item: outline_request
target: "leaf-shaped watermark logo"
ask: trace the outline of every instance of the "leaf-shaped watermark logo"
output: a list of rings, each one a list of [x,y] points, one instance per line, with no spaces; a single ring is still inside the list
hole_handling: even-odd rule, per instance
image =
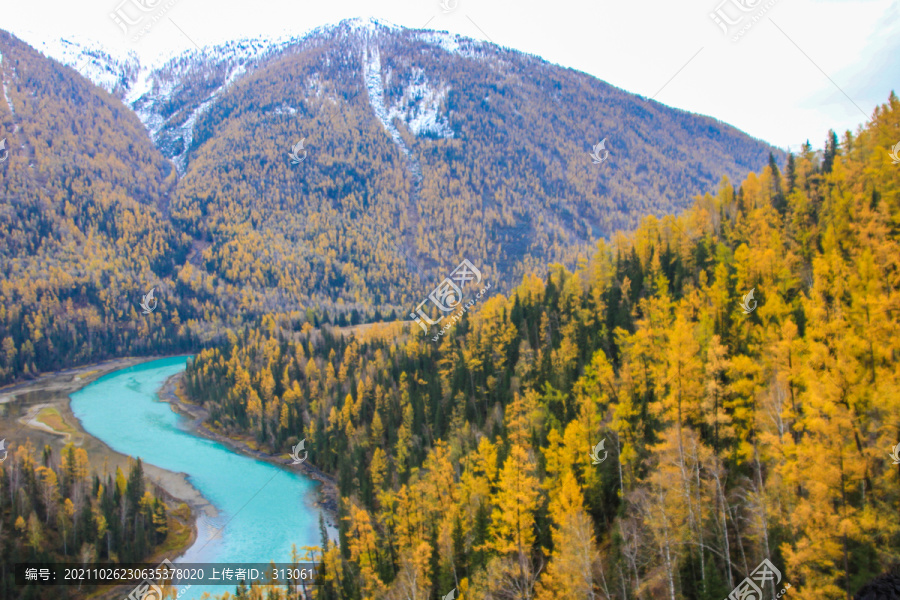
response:
[[[307,153],[304,148],[304,144],[305,138],[303,138],[293,146],[289,155],[291,159],[292,164],[298,164],[303,161],[307,157]],[[302,151],[302,157],[300,155]]]
[[[890,457],[892,458],[893,464],[900,464],[900,443],[893,447],[891,454],[890,452]]]
[[[754,296],[755,288],[753,288],[744,296],[740,305],[744,314],[749,314],[754,311],[757,306],[757,302],[754,300]]]
[[[590,155],[594,164],[599,164],[605,161],[609,156],[609,152],[606,148],[606,137],[597,144],[593,146],[592,151]]]
[[[291,457],[293,462],[291,464],[301,464],[307,459],[308,455],[308,451],[305,450],[305,438],[296,445],[292,447]],[[300,455],[300,451],[303,451],[303,455],[301,459]]]
[[[6,149],[6,138],[3,138],[0,142],[0,164],[8,159],[9,153]]]
[[[154,296],[154,292],[155,288],[151,288],[151,290],[145,295],[143,297],[140,305],[143,310],[143,314],[149,314],[158,306],[158,302]]]
[[[590,454],[590,456],[594,465],[599,464],[606,460],[608,456],[608,451],[605,451],[605,444],[606,440],[605,438],[595,446],[594,446]],[[598,455],[603,450],[603,454],[602,458]]]
[[[892,160],[892,164],[900,164],[900,142],[899,142],[893,146],[889,154]]]

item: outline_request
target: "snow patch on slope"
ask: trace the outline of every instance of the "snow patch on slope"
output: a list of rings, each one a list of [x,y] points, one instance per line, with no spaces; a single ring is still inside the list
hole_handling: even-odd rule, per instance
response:
[[[13,117],[17,117],[12,103],[9,97],[8,92],[8,87],[5,80],[3,80],[2,83],[4,99],[9,107]]]
[[[415,39],[428,44],[436,46],[451,54],[473,59],[484,59],[488,57],[485,52],[486,44],[481,41],[459,35],[441,31],[421,31],[415,33]]]
[[[278,115],[288,114],[293,116],[298,112],[297,109],[289,105],[283,103],[280,107],[276,107],[274,111],[275,114]]]
[[[405,124],[414,135],[431,135],[442,138],[452,138],[454,133],[441,109],[445,103],[449,89],[447,85],[434,85],[429,83],[422,69],[414,69],[410,83],[406,86],[400,99],[387,107],[385,100],[379,49],[370,50],[367,46],[363,52],[364,77],[370,103],[376,116],[394,140],[404,154],[409,155],[409,151],[394,123],[394,119],[398,119]],[[389,81],[393,73],[388,73],[387,77]]]
[[[167,126],[176,131],[189,143],[193,138],[192,128],[197,118],[217,95],[247,70],[249,64],[296,41],[292,36],[281,36],[274,38],[250,38],[232,41],[222,45],[186,53],[173,51],[160,55],[151,62],[142,65],[135,51],[116,52],[95,41],[68,35],[62,38],[48,40],[45,35],[27,30],[19,30],[16,35],[47,56],[78,71],[97,85],[105,89],[133,109],[152,137],[156,141]],[[163,107],[176,94],[184,91],[182,83],[198,70],[217,65],[224,65],[227,75],[222,85],[196,100],[196,105],[183,124],[169,125],[170,114],[162,115]]]
[[[218,93],[223,88],[219,88],[211,97],[196,108],[179,128],[183,142],[182,151],[177,155],[173,159],[180,174],[185,173],[187,158],[187,152],[190,147],[193,140],[194,126],[198,117],[204,112],[213,101]]]
[[[191,113],[181,126],[177,128],[181,133],[181,137],[183,141],[181,152],[176,155],[173,159],[179,172],[182,174],[186,171],[187,155],[193,141],[194,130],[194,126],[197,120],[206,110],[210,106],[220,93],[227,89],[237,77],[244,73],[246,69],[244,65],[238,65],[235,69],[230,72],[224,84],[213,91],[211,95],[196,108]]]
[[[440,47],[449,53],[454,54],[461,54],[461,47],[458,40],[458,36],[444,32],[430,31],[417,34],[417,39],[424,42]]]
[[[9,92],[6,78],[2,75],[4,74],[3,65],[3,56],[0,52],[0,84],[2,84],[3,95],[4,99],[10,110],[11,115],[15,121],[16,117],[15,109],[9,96]],[[14,124],[13,134],[19,132],[19,126],[16,121]],[[15,66],[10,64],[11,76],[15,77]]]
[[[54,39],[46,39],[46,35],[28,30],[18,30],[15,34],[44,55],[78,71],[82,75],[111,94],[122,99],[137,78],[141,67],[139,59],[135,51],[116,52],[93,40],[71,35]]]
[[[2,54],[0,54],[0,83],[2,83],[3,95],[7,105],[9,106],[11,113],[14,118],[16,116],[13,104],[9,97],[7,84],[6,80],[3,76],[2,65]]]
[[[197,121],[216,99],[259,61],[294,42],[293,38],[282,37],[274,39],[251,38],[229,42],[221,46],[209,47],[176,56],[137,80],[127,98],[128,102],[148,130],[158,148],[171,158],[181,174],[186,168],[188,151],[194,141],[194,128]],[[222,83],[209,85],[214,79]]]
[[[454,134],[445,116],[441,113],[441,109],[446,100],[449,87],[445,85],[434,86],[430,85],[422,69],[414,69],[412,81],[404,90],[403,95],[397,103],[393,104],[388,115],[389,119],[398,118],[405,123],[416,136],[429,134],[442,138],[452,138]]]
[[[363,51],[364,79],[370,103],[376,116],[394,140],[404,154],[408,156],[409,152],[397,128],[393,125],[391,116],[385,106],[380,57],[380,51],[376,48],[371,52],[367,46]]]

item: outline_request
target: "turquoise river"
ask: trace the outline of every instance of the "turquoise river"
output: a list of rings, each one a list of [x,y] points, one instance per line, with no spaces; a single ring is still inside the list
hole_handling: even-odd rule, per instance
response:
[[[157,392],[169,377],[185,369],[187,357],[176,357],[151,361],[111,373],[71,395],[71,408],[85,430],[118,452],[140,458],[145,462],[173,472],[185,473],[192,484],[218,511],[218,517],[198,516],[198,539],[176,563],[227,563],[291,562],[291,545],[321,545],[318,526],[319,512],[312,505],[316,483],[299,473],[236,453],[222,444],[191,433],[187,428],[188,420],[174,412],[168,404],[158,399]],[[180,591],[179,600],[193,600],[206,591],[214,594],[235,593],[232,586],[195,586]]]

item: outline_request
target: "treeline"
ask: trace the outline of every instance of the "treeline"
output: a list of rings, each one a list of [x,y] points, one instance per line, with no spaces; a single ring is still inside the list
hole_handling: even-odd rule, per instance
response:
[[[14,570],[15,563],[36,562],[52,563],[143,562],[167,540],[172,519],[164,501],[148,491],[140,459],[133,463],[127,476],[117,467],[115,474],[94,474],[86,452],[70,443],[63,448],[61,456],[54,456],[51,448],[46,445],[39,460],[30,442],[8,450],[8,458],[0,466],[0,599],[50,599],[83,597],[85,590],[68,587],[15,586]]]
[[[633,234],[598,244],[596,255],[574,272],[552,266],[544,280],[530,275],[508,297],[492,296],[434,345],[413,323],[369,328],[349,339],[274,317],[195,357],[184,377],[189,395],[209,408],[216,426],[228,434],[252,436],[261,447],[282,454],[303,437],[312,463],[336,476],[342,494],[340,544],[323,548],[324,574],[316,599],[440,598],[456,587],[464,598],[563,600],[652,598],[722,600],[766,558],[784,574],[778,588],[766,584],[766,596],[790,582],[792,597],[813,600],[845,598],[900,558],[900,472],[888,455],[900,438],[900,239],[900,172],[888,154],[900,125],[900,104],[894,94],[858,134],[829,135],[823,157],[806,147],[780,168],[775,161],[734,188],[727,180],[679,218],[647,219]],[[609,458],[593,465],[590,451],[603,440]]]

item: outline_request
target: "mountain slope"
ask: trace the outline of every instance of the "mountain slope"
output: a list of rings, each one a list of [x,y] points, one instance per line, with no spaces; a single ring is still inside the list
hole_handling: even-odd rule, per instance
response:
[[[139,87],[139,79],[143,73],[152,70],[152,65],[142,65],[138,56],[133,50],[126,53],[112,51],[96,41],[71,35],[61,38],[54,39],[32,30],[16,30],[15,36],[46,56],[74,69],[97,85],[122,101]]]
[[[241,41],[181,55],[154,70],[89,45],[46,44],[68,61],[92,60],[83,71],[99,80],[110,94],[6,33],[2,34],[0,123],[10,157],[0,165],[0,222],[3,250],[0,343],[10,349],[0,363],[0,381],[102,356],[180,348],[271,312],[287,316],[295,325],[322,317],[378,319],[383,315],[406,315],[465,257],[499,289],[552,261],[574,266],[598,238],[632,226],[642,214],[678,211],[694,195],[714,188],[722,175],[736,178],[764,164],[771,148],[725,125],[635,97],[588,76],[510,50],[448,34],[407,30],[370,21],[350,21],[317,30],[301,39]],[[138,315],[140,298],[154,287],[162,307],[151,315]],[[591,161],[590,148],[605,137],[610,156],[599,165]],[[287,155],[302,140],[297,162]]]
[[[210,67],[201,61],[183,74],[183,84],[166,96],[167,110],[192,114],[191,140],[179,158],[185,169],[173,205],[173,216],[189,231],[212,242],[203,264],[209,271],[262,293],[278,286],[280,294],[304,301],[388,304],[405,310],[464,257],[484,266],[491,277],[510,283],[530,268],[558,260],[570,264],[597,239],[634,226],[643,214],[678,212],[697,194],[714,190],[723,175],[735,180],[764,165],[772,148],[714,120],[671,109],[617,89],[591,77],[517,52],[447,34],[406,30],[373,22],[348,21],[275,48],[207,96],[197,75]],[[610,158],[601,164],[592,162],[590,148],[605,137]],[[292,165],[287,152],[302,138],[308,155],[301,165]],[[227,72],[220,68],[215,81],[223,81]]]
[[[67,67],[44,57],[11,35],[0,31],[0,79],[3,93],[0,102],[0,139],[5,139],[6,152],[0,165],[0,345],[0,381],[102,356],[172,348],[175,333],[167,328],[174,314],[138,319],[135,310],[142,295],[183,262],[191,240],[173,228],[164,215],[175,180],[174,170],[152,144],[138,118],[120,102]]]

